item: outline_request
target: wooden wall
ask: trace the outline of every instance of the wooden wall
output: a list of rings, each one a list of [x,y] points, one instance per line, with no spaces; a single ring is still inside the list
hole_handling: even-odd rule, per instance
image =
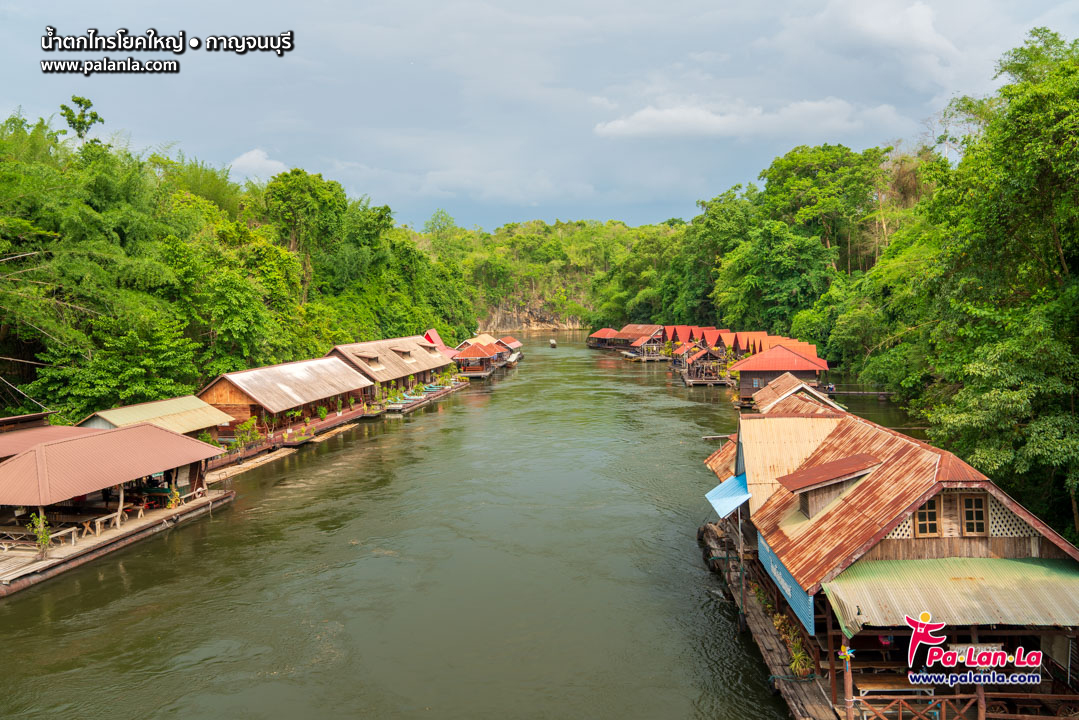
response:
[[[740,397],[744,399],[751,398],[753,394],[787,371],[766,371],[756,372],[744,371],[740,373],[739,389]],[[800,371],[792,373],[799,379],[814,386],[817,382],[817,373],[813,371]],[[753,387],[753,378],[759,379],[759,387]]]
[[[1061,550],[1043,537],[960,537],[953,536],[939,538],[883,539],[859,560],[899,560],[959,557],[992,558],[1030,558],[1034,557],[1060,559],[1067,557]]]

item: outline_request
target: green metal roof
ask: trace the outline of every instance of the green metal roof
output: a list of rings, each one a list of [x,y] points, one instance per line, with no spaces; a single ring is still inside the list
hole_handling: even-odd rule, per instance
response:
[[[978,558],[930,559],[857,562],[823,587],[847,637],[851,637],[864,627],[906,627],[905,616],[917,617],[923,611],[931,612],[934,621],[958,626],[977,625],[1009,625],[1043,627],[1079,626],[1079,563],[1068,560]]]
[[[100,411],[80,421],[79,425],[89,424],[93,425],[92,418],[99,417],[113,427],[122,427],[144,422],[148,422],[168,430],[183,434],[230,422],[232,417],[194,396],[181,397]]]

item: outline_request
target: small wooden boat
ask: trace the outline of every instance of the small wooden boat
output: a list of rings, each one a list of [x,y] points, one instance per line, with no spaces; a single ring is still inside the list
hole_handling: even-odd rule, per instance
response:
[[[551,338],[549,341],[550,343],[550,347],[553,348],[557,348],[557,344],[555,339]]]

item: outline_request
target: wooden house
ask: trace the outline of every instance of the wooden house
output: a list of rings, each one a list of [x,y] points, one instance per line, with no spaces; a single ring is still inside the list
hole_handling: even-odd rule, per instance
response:
[[[662,342],[663,326],[651,324],[628,324],[612,336],[609,340],[609,346],[615,349],[626,351],[630,350],[631,344],[643,337],[650,339],[658,335],[660,336],[660,342]]]
[[[789,373],[813,385],[817,384],[820,372],[828,369],[827,361],[810,354],[806,351],[780,345],[758,354],[750,354],[729,367],[730,371],[739,373],[738,390],[740,401],[746,403],[752,400],[753,394],[784,373]]]
[[[492,346],[498,343],[498,339],[487,333],[480,333],[474,337],[464,340],[455,349],[462,350],[474,344],[491,345]]]
[[[220,448],[146,422],[106,430],[89,427],[42,426],[28,427],[0,435],[4,453],[17,450],[0,464],[0,598],[206,512],[233,499],[235,491],[207,489],[203,471],[205,461],[221,454]],[[45,519],[49,529],[43,541],[29,527],[32,514]]]
[[[683,380],[686,385],[725,385],[730,382],[727,370],[727,358],[725,353],[713,347],[708,346],[706,341],[702,341],[702,348],[688,357],[683,375]]]
[[[678,346],[672,350],[671,363],[672,371],[680,372],[686,369],[688,358],[701,350],[701,346],[694,342],[688,342]]]
[[[1026,718],[1079,713],[1079,665],[1076,661],[1076,635],[1079,630],[1079,551],[986,477],[954,455],[844,411],[809,384],[787,374],[760,390],[754,402],[765,411],[740,417],[737,438],[705,461],[724,482],[707,495],[719,514],[724,534],[742,547],[746,573],[781,614],[788,616],[811,660],[818,683],[841,717]],[[961,672],[990,667],[1001,677],[950,685],[939,678],[908,676],[908,671]],[[990,652],[974,662],[950,666],[929,648],[938,646],[942,653]],[[843,645],[855,651],[848,670],[836,655]],[[1013,672],[1025,675],[1019,685],[1001,681]]]
[[[498,357],[502,348],[476,343],[460,351],[456,359],[460,374],[471,379],[481,379],[489,377],[498,366]]]
[[[305,419],[318,418],[321,408],[332,411],[348,408],[354,403],[372,399],[369,393],[373,383],[338,357],[325,357],[319,359],[300,361],[223,374],[212,381],[197,394],[199,398],[228,415],[231,421],[219,428],[220,436],[234,438],[236,426],[255,416],[257,428],[264,435],[304,423]]]
[[[95,412],[76,424],[81,427],[109,429],[147,422],[171,431],[197,438],[204,433],[213,440],[217,440],[219,427],[227,426],[234,420],[231,416],[197,397],[191,395],[122,407]]]
[[[745,332],[736,332],[732,348],[736,357],[740,358],[753,353],[754,342],[759,338],[767,337],[767,332],[761,331],[747,331]]]
[[[611,328],[601,328],[588,336],[586,343],[588,348],[599,349],[607,349],[610,345],[611,339],[619,332]]]
[[[651,335],[644,335],[631,342],[626,354],[636,359],[643,360],[652,360],[667,359],[664,354],[666,346],[661,331]]]
[[[422,385],[432,382],[437,374],[452,366],[453,362],[433,342],[422,336],[410,336],[335,346],[327,355],[341,360],[374,384],[369,393],[383,398],[392,390],[408,390],[417,384]]]

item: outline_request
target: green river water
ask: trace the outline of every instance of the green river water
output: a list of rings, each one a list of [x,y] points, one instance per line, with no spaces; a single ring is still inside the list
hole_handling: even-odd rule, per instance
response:
[[[207,718],[786,718],[786,706],[769,692],[765,667],[750,637],[736,632],[736,613],[701,560],[695,529],[712,514],[703,496],[717,481],[701,462],[718,444],[701,436],[734,432],[737,420],[728,389],[684,388],[663,364],[632,364],[608,353],[584,349],[584,333],[558,333],[559,348],[549,349],[545,334],[524,335],[526,358],[519,366],[403,419],[372,422],[233,479],[238,500],[230,507],[107,556],[0,602],[0,718]],[[903,424],[902,412],[871,398],[852,408],[884,424]]]

